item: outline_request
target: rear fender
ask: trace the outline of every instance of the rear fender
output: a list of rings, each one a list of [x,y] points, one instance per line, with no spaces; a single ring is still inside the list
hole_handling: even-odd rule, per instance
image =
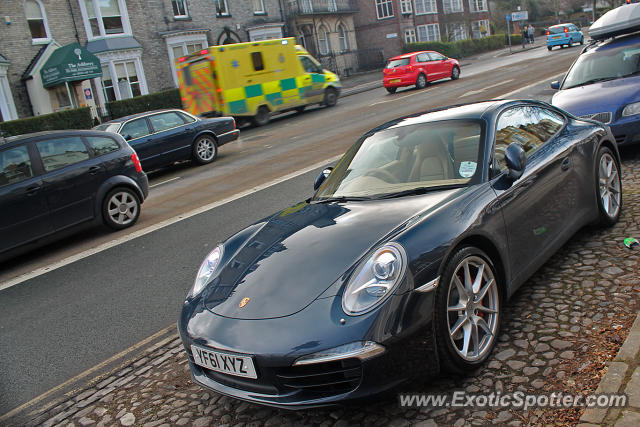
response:
[[[111,177],[101,184],[97,191],[94,206],[94,217],[98,222],[102,221],[101,212],[103,201],[109,191],[116,187],[127,187],[133,189],[139,197],[141,204],[144,200],[144,195],[138,184],[130,177],[123,175],[119,175]]]

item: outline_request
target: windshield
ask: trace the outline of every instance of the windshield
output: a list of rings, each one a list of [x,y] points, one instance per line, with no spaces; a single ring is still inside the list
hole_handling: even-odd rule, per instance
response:
[[[481,127],[477,122],[450,120],[446,121],[395,126],[378,132],[366,134],[348,151],[316,194],[315,200],[346,197],[378,197],[400,192],[405,192],[416,189],[435,189],[439,187],[462,186],[468,184],[476,172],[478,163]]]
[[[563,84],[562,89],[567,89],[573,87],[605,80],[610,80],[633,75],[640,72],[640,47],[636,45],[634,46],[621,46],[617,48],[596,51],[596,50],[581,55],[568,73]]]
[[[404,58],[402,59],[392,60],[387,64],[386,68],[394,68],[402,66],[409,65],[410,61],[410,58]]]
[[[118,130],[121,124],[122,123],[105,123],[94,127],[95,130],[105,131],[110,132],[117,133]]]

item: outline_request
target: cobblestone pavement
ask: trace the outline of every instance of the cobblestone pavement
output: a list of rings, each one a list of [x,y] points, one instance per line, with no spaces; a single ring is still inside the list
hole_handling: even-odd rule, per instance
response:
[[[407,390],[431,393],[464,390],[471,393],[510,392],[587,394],[595,390],[605,370],[605,363],[616,355],[639,309],[638,251],[631,251],[621,244],[626,236],[640,237],[640,149],[623,154],[624,209],[620,222],[611,229],[584,228],[519,290],[506,306],[503,327],[497,347],[486,365],[468,377],[444,377],[425,384],[412,384]],[[108,378],[101,379],[90,388],[79,392],[57,406],[33,417],[29,424],[76,426],[141,425],[147,427],[166,425],[206,426],[211,425],[256,426],[297,425],[343,426],[352,425],[419,425],[452,424],[456,426],[493,424],[506,425],[576,424],[583,408],[558,409],[538,408],[530,410],[480,407],[402,408],[395,399],[372,401],[368,404],[343,408],[291,411],[272,409],[224,397],[194,385],[189,378],[187,360],[179,340],[174,338],[158,349]]]

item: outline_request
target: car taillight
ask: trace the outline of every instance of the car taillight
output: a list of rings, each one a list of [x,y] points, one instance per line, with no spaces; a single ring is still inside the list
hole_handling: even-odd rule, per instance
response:
[[[411,72],[412,70],[413,72],[413,66],[409,65],[407,68],[407,70]]]
[[[547,37],[548,36],[550,35],[550,31],[548,29],[546,32]]]
[[[232,116],[233,125],[233,129],[236,129],[236,123],[234,118]]]
[[[136,153],[135,152],[131,154],[131,158],[133,162],[136,172],[140,173],[143,171],[142,168],[141,163]]]
[[[568,31],[568,28],[566,27],[564,27],[564,31],[567,35]]]

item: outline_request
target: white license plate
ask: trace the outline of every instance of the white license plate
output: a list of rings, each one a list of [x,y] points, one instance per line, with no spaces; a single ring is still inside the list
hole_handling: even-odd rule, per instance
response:
[[[257,377],[252,358],[250,357],[234,355],[211,350],[200,346],[192,345],[191,348],[195,363],[200,366],[216,371],[232,375],[255,379]]]

